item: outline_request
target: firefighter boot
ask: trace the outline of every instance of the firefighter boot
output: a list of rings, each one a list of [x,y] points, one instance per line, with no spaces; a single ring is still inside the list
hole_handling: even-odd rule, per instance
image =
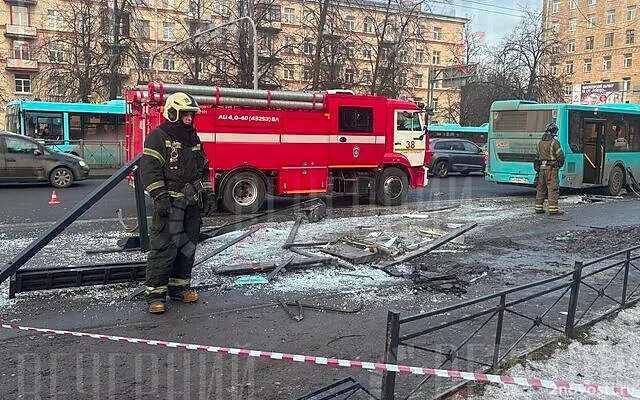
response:
[[[195,303],[198,299],[198,295],[196,291],[188,288],[181,287],[177,288],[169,288],[169,295],[171,299],[185,303]]]
[[[148,312],[154,314],[161,314],[165,312],[165,304],[162,300],[158,299],[153,299],[148,302]]]
[[[550,204],[548,208],[549,214],[550,215],[560,215],[564,214],[564,211],[559,210],[558,205],[556,204]]]
[[[535,213],[538,214],[544,214],[545,212],[543,204],[540,204],[536,203],[535,206]]]

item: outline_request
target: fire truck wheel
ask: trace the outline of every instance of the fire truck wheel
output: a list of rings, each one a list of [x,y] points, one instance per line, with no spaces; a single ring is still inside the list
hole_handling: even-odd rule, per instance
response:
[[[265,199],[266,189],[264,181],[256,174],[248,171],[236,173],[229,178],[224,187],[222,200],[224,208],[230,212],[237,214],[254,213],[258,211],[263,204]]]
[[[376,187],[376,200],[379,204],[387,206],[394,206],[402,204],[407,197],[409,186],[408,178],[405,172],[396,167],[390,167],[383,170],[381,174],[379,175]]]

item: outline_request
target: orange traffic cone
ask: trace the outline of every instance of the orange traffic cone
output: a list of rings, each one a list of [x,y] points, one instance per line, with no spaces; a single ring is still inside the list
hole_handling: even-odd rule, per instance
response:
[[[55,190],[53,190],[51,194],[51,197],[49,202],[47,203],[50,205],[60,204],[60,202],[58,200]]]

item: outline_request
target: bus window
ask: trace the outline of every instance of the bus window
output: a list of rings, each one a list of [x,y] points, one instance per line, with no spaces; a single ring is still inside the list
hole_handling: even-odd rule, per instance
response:
[[[82,118],[81,114],[73,114],[69,113],[69,140],[73,141],[77,141],[83,139],[84,139],[83,131],[82,126]]]
[[[25,134],[32,136],[38,139],[51,140],[59,140],[63,138],[62,114],[56,113],[25,112]]]
[[[84,137],[86,140],[99,141],[116,141],[120,139],[118,136],[118,116],[110,114],[89,114],[84,116]]]

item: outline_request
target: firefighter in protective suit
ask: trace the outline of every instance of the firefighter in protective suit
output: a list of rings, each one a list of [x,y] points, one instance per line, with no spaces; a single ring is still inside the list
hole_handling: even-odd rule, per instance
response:
[[[548,211],[550,215],[556,215],[565,213],[558,209],[559,189],[559,179],[558,175],[559,169],[564,165],[564,154],[558,141],[554,138],[558,131],[557,125],[553,122],[546,125],[545,132],[537,145],[536,158],[534,162],[534,168],[537,173],[537,189],[535,205],[535,213],[540,214],[544,213],[544,202],[548,197]]]
[[[149,313],[164,313],[167,295],[173,300],[194,304],[198,298],[197,293],[189,287],[196,247],[200,232],[201,214],[207,215],[212,209],[215,200],[209,174],[209,164],[193,124],[194,116],[200,109],[194,98],[186,93],[174,93],[167,98],[163,113],[165,122],[151,131],[145,140],[143,154],[140,164],[142,180],[146,191],[153,197],[154,209],[151,227],[149,231],[150,243],[146,273],[145,292]]]

